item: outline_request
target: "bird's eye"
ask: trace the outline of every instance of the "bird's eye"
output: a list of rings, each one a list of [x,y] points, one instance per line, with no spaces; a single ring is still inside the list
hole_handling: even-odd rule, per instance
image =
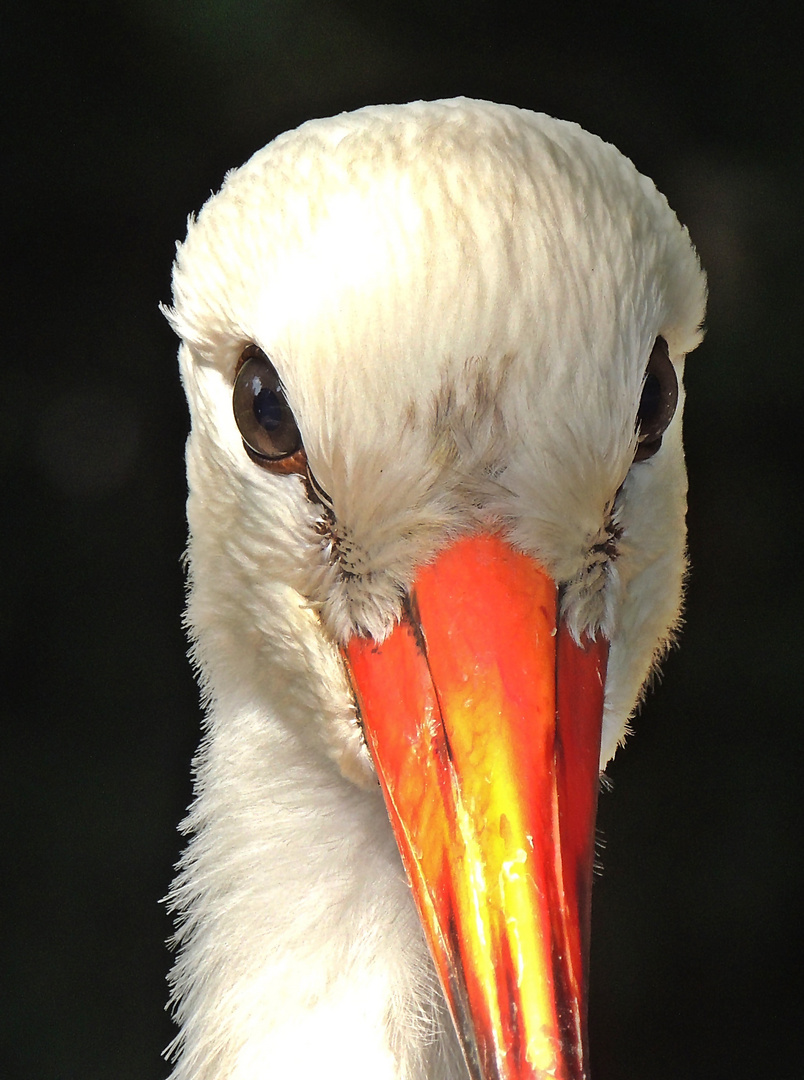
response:
[[[257,346],[249,346],[242,355],[233,390],[233,407],[235,419],[246,448],[252,456],[267,463],[283,461],[297,454],[302,448],[301,436],[293,414],[287,402],[278,374],[267,356]]]
[[[653,347],[648,363],[636,419],[636,429],[638,433],[637,447],[634,460],[638,462],[652,457],[661,445],[662,437],[674,415],[678,400],[678,384],[674,368],[670,360],[667,343],[662,337],[658,337]]]

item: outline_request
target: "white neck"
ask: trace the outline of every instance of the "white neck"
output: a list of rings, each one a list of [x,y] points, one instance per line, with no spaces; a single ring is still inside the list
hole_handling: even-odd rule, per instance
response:
[[[378,788],[367,792],[346,781],[327,758],[312,753],[266,710],[219,698],[209,717],[210,734],[198,757],[197,799],[185,826],[195,832],[171,899],[187,916],[178,936],[183,947],[173,975],[183,1030],[183,1052],[171,1080],[261,1080],[269,1077],[320,1078],[324,1076],[397,1080],[445,1080],[466,1075],[417,919]]]

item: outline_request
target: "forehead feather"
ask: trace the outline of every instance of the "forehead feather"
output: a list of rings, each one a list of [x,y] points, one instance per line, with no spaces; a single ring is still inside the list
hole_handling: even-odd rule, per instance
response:
[[[631,306],[647,288],[664,290],[669,321],[685,326],[686,337],[696,332],[702,303],[696,262],[687,239],[661,195],[617,150],[572,124],[508,107],[461,101],[367,108],[346,116],[309,122],[275,140],[227,178],[222,190],[207,203],[179,252],[175,278],[176,320],[183,337],[203,352],[259,329],[281,339],[323,323],[339,325],[355,316],[396,339],[425,319],[434,338],[441,323],[457,353],[508,352],[525,318],[539,339],[554,332],[557,318],[567,328],[567,302],[577,309],[571,324],[586,333],[592,320],[597,338],[616,334],[619,295],[627,284]]]

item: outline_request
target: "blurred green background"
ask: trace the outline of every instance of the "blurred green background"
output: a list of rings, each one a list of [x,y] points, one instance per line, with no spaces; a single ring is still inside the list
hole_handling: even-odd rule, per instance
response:
[[[794,6],[635,2],[593,5],[417,0],[122,0],[76,3],[34,0],[2,18],[5,301],[0,436],[3,470],[2,703],[3,937],[0,1077],[11,1080],[161,1080],[171,1024],[163,1009],[170,923],[160,905],[181,845],[175,828],[190,797],[190,759],[198,737],[198,708],[181,630],[185,411],[175,366],[176,343],[156,306],[168,298],[174,241],[223,175],[282,130],[308,118],[371,103],[463,94],[509,102],[573,119],[617,145],[659,184],[692,232],[711,280],[707,341],[688,364],[691,576],[684,639],[613,768],[614,790],[602,797],[603,873],[596,884],[591,1011],[594,1080],[796,1079],[802,1075],[800,961],[802,873],[801,720],[802,484],[802,65],[790,24]]]

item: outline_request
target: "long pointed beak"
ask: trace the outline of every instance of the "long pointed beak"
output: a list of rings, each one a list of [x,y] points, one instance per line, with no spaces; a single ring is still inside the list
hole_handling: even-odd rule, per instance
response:
[[[558,620],[557,586],[539,565],[495,534],[480,533],[457,541],[417,574],[403,618],[384,642],[354,636],[343,650],[397,842],[472,1077],[481,1080],[582,1080],[586,1077],[586,977],[602,710],[608,645],[602,638],[577,644]]]

